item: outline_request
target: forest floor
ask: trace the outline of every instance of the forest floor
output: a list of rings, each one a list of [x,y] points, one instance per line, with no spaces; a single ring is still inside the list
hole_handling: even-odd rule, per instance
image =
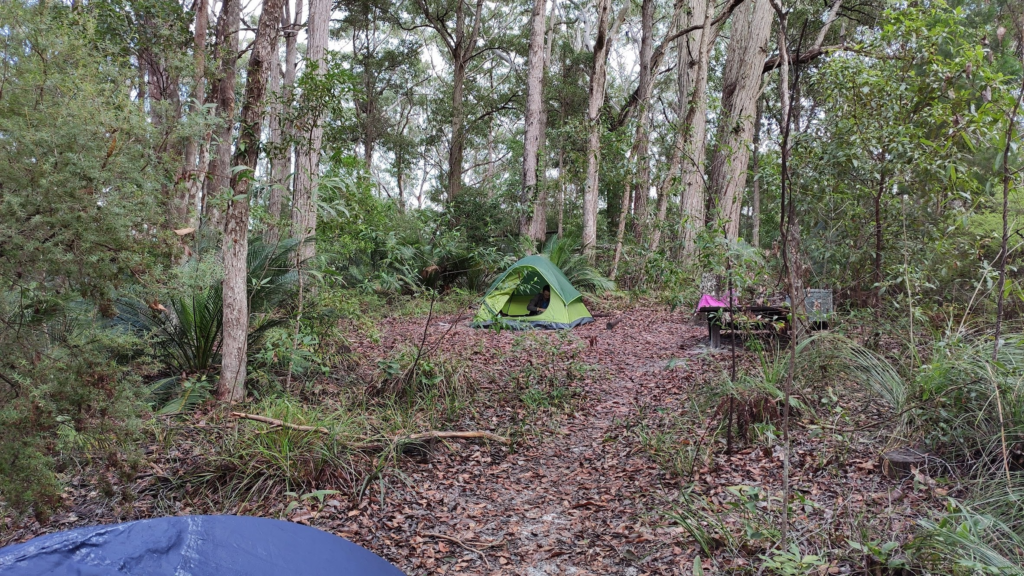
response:
[[[400,457],[393,469],[363,482],[365,490],[350,498],[353,488],[322,483],[317,488],[339,490],[342,495],[305,499],[286,509],[289,497],[277,492],[275,504],[171,502],[179,492],[152,489],[156,484],[188,490],[189,457],[170,458],[150,449],[150,460],[135,477],[109,478],[114,488],[99,486],[85,473],[74,477],[65,491],[65,507],[44,525],[28,519],[0,518],[0,546],[40,534],[80,526],[176,513],[237,513],[286,518],[343,536],[386,558],[408,574],[509,574],[535,576],[562,574],[692,574],[695,558],[708,573],[755,573],[767,557],[799,573],[858,573],[873,562],[850,544],[880,547],[909,538],[919,515],[941,504],[942,491],[926,481],[891,481],[881,474],[878,456],[889,440],[881,428],[886,412],[852,386],[839,382],[800,392],[805,407],[793,415],[791,481],[793,499],[790,538],[802,552],[793,558],[775,548],[781,522],[782,468],[781,422],[755,393],[735,401],[736,418],[749,426],[747,439],[732,437],[731,453],[723,426],[728,402],[719,404],[731,357],[729,349],[709,350],[706,328],[693,325],[688,314],[649,306],[625,309],[615,329],[606,329],[605,318],[567,333],[517,333],[470,329],[466,316],[433,316],[424,332],[426,317],[388,319],[371,337],[351,340],[352,352],[366,373],[400,346],[423,346],[433,359],[458,358],[488,401],[469,407],[449,429],[487,429],[513,438],[512,446],[463,439],[437,443],[418,455]],[[762,369],[758,355],[737,346],[739,372],[750,374]],[[113,498],[119,483],[135,496]],[[197,415],[191,427],[210,425]]]

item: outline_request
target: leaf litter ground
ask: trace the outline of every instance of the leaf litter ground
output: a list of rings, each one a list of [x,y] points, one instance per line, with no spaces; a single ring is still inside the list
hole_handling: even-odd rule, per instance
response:
[[[86,472],[72,477],[65,492],[65,509],[43,526],[32,520],[3,519],[0,544],[19,542],[40,534],[74,527],[172,514],[231,513],[284,517],[346,537],[386,558],[409,574],[524,574],[529,576],[607,574],[690,574],[696,557],[708,572],[739,573],[757,568],[761,554],[771,555],[782,483],[782,449],[777,442],[737,442],[731,454],[726,454],[724,438],[713,433],[724,416],[703,405],[728,368],[729,352],[708,350],[706,329],[693,325],[689,316],[647,306],[622,311],[622,321],[609,331],[602,320],[564,334],[498,332],[468,328],[465,317],[433,317],[427,327],[425,350],[467,360],[479,385],[498,398],[513,398],[523,387],[508,375],[562,369],[558,359],[574,354],[584,366],[576,397],[566,409],[542,406],[531,411],[518,402],[493,402],[474,411],[461,425],[513,434],[514,446],[458,440],[432,446],[426,456],[401,458],[395,471],[370,483],[360,498],[327,497],[318,505],[285,506],[289,497],[275,492],[278,502],[227,506],[202,500],[167,501],[175,494],[152,486],[187,483],[191,454],[155,455],[133,479],[106,478],[104,487]],[[807,553],[818,552],[825,559],[814,568],[820,573],[852,573],[859,566],[845,542],[861,540],[866,532],[879,541],[906,541],[920,512],[936,506],[942,492],[884,478],[876,461],[887,439],[869,424],[884,419],[885,411],[854,391],[838,385],[828,390],[830,412],[794,419],[791,482],[796,499],[791,530]],[[382,322],[377,338],[353,341],[352,349],[365,373],[399,347],[423,342],[425,317]],[[697,454],[675,467],[665,465],[664,455],[675,452]],[[739,350],[740,370],[755,370],[756,355]],[[678,519],[695,517],[702,543]],[[741,486],[756,490],[760,501],[739,500]],[[118,489],[135,492],[133,498],[110,498]],[[323,485],[319,488],[351,492],[351,487]],[[210,426],[197,417],[192,428]]]

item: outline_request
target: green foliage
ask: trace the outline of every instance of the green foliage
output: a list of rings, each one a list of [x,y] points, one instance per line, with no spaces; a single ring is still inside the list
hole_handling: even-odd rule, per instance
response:
[[[104,452],[116,452],[119,443],[132,441],[130,423],[134,420],[137,408],[137,378],[114,360],[121,352],[137,345],[130,339],[109,331],[95,312],[82,303],[68,305],[56,304],[42,314],[22,304],[35,299],[26,294],[24,300],[8,296],[0,300],[0,346],[7,352],[0,366],[0,502],[17,514],[31,511],[42,521],[60,504],[60,487],[54,472],[57,464],[71,462],[78,457],[104,456]]]
[[[0,8],[0,21],[4,21],[0,59],[6,63],[0,71],[0,206],[0,278],[22,285],[37,282],[47,285],[46,294],[75,293],[107,298],[111,284],[121,281],[123,272],[146,263],[147,252],[160,248],[163,238],[157,234],[159,179],[149,176],[155,159],[145,145],[150,139],[150,128],[142,108],[131,100],[130,72],[107,60],[101,47],[94,44],[95,23],[84,13],[49,4],[27,7],[18,2],[5,2]]]
[[[492,247],[480,246],[468,240],[460,228],[450,229],[443,214],[397,212],[393,204],[383,202],[364,192],[348,190],[353,201],[351,216],[340,219],[322,232],[335,238],[321,245],[332,272],[328,272],[328,276],[364,291],[384,295],[421,294],[426,290],[446,292],[454,288],[464,288],[474,291],[482,291],[496,272],[511,264],[511,256]],[[337,242],[339,235],[350,238],[349,242]]]
[[[772,555],[764,560],[763,566],[775,574],[786,576],[797,576],[819,572],[819,568],[829,565],[827,561],[817,555],[803,554],[797,545],[793,543],[788,550],[780,551]]]
[[[1009,42],[991,43],[999,19],[994,15],[980,16],[986,10],[958,3],[935,2],[917,6],[895,6],[881,14],[880,26],[859,40],[855,55],[832,57],[818,70],[812,71],[802,90],[828,111],[828,120],[799,133],[791,162],[804,236],[803,246],[818,284],[882,292],[884,304],[893,301],[910,288],[921,297],[919,307],[965,306],[970,298],[979,255],[994,256],[992,237],[980,238],[984,221],[991,221],[998,173],[993,169],[1008,114],[1007,103],[1020,72]],[[774,227],[778,217],[775,206],[766,204],[774,213],[762,220]],[[764,181],[774,187],[779,175],[768,173]],[[766,157],[763,165],[774,166],[778,158]]]
[[[142,105],[134,100],[131,88],[136,73],[111,53],[92,13],[60,4],[15,2],[0,3],[0,167],[0,347],[5,351],[0,363],[0,501],[17,515],[31,510],[42,521],[60,502],[56,465],[71,465],[75,458],[115,447],[132,439],[130,427],[137,409],[137,378],[117,362],[139,349],[135,339],[106,330],[96,308],[110,314],[109,300],[130,274],[143,274],[165,250],[160,187],[165,167],[153,152],[152,129]]]
[[[176,413],[195,406],[208,398],[214,373],[219,364],[223,314],[222,289],[217,282],[204,286],[197,286],[186,294],[171,294],[167,300],[169,308],[126,298],[118,300],[117,324],[150,343],[155,357],[171,375],[152,384],[148,389],[156,405],[162,405],[161,412]],[[295,295],[298,276],[291,264],[300,242],[290,239],[271,246],[255,239],[249,245],[247,261],[247,288],[250,310],[250,327],[248,342],[250,353],[258,355],[264,338],[269,331],[285,322],[278,309]],[[185,264],[187,268],[196,269],[200,264],[194,261]]]
[[[527,355],[527,361],[509,376],[520,399],[529,410],[533,412],[548,410],[571,412],[583,396],[585,391],[578,385],[588,368],[581,360],[582,346],[577,343],[570,343],[568,333],[561,330],[556,340],[530,333],[516,336],[513,342],[513,348]]]
[[[850,379],[866,387],[888,403],[899,417],[897,432],[922,441],[952,464],[977,473],[994,472],[1002,467],[1004,445],[1011,455],[1024,441],[1024,402],[1021,395],[1021,375],[1024,371],[1024,340],[1016,336],[1007,338],[1001,345],[998,360],[992,359],[992,342],[986,339],[949,334],[946,338],[935,342],[928,356],[919,360],[912,355],[902,362],[895,362],[839,337],[823,335],[815,338],[836,360]]]
[[[226,497],[239,500],[260,499],[282,489],[286,491],[314,490],[316,486],[326,482],[351,485],[355,483],[352,452],[348,442],[351,438],[360,436],[366,425],[362,415],[353,410],[322,410],[303,405],[290,398],[270,398],[252,407],[253,412],[293,424],[327,428],[330,434],[281,428],[273,429],[261,424],[258,429],[248,426],[241,428],[238,433],[227,437],[208,461],[206,468],[193,476],[192,480],[209,483],[211,489],[223,490]]]
[[[578,245],[575,241],[553,236],[545,245],[542,253],[565,274],[573,286],[582,292],[598,293],[614,289],[614,283],[601,274],[578,250]]]
[[[933,570],[955,575],[989,574],[998,575],[1024,575],[1024,514],[1020,474],[1009,477],[987,482],[976,488],[970,503],[949,500],[945,513],[936,520],[926,519],[921,521],[922,531],[915,536],[910,548],[916,563]]]

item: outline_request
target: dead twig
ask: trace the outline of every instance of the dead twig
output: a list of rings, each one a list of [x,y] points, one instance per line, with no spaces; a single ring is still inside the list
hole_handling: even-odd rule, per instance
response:
[[[268,424],[279,427],[300,431],[314,431],[326,434],[331,434],[327,428],[323,427],[310,426],[293,424],[269,417],[239,412],[231,412],[231,416],[236,418],[252,420]]]
[[[490,566],[486,557],[482,551],[454,537],[448,536],[442,534],[430,532],[421,532],[421,536],[427,536],[450,541],[457,544],[462,547],[477,554],[483,561],[489,570]],[[503,541],[487,544],[481,543],[476,545],[484,549],[501,545]]]
[[[433,438],[460,438],[464,439],[475,438],[483,438],[498,442],[505,445],[510,444],[510,439],[485,431],[428,431],[426,432],[412,434],[406,437],[411,440],[417,440]]]

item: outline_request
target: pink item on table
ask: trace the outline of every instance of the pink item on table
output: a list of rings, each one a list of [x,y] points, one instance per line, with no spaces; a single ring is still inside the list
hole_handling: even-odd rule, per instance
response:
[[[710,295],[705,294],[700,298],[697,308],[698,310],[705,307],[726,307],[729,305],[721,301]]]

